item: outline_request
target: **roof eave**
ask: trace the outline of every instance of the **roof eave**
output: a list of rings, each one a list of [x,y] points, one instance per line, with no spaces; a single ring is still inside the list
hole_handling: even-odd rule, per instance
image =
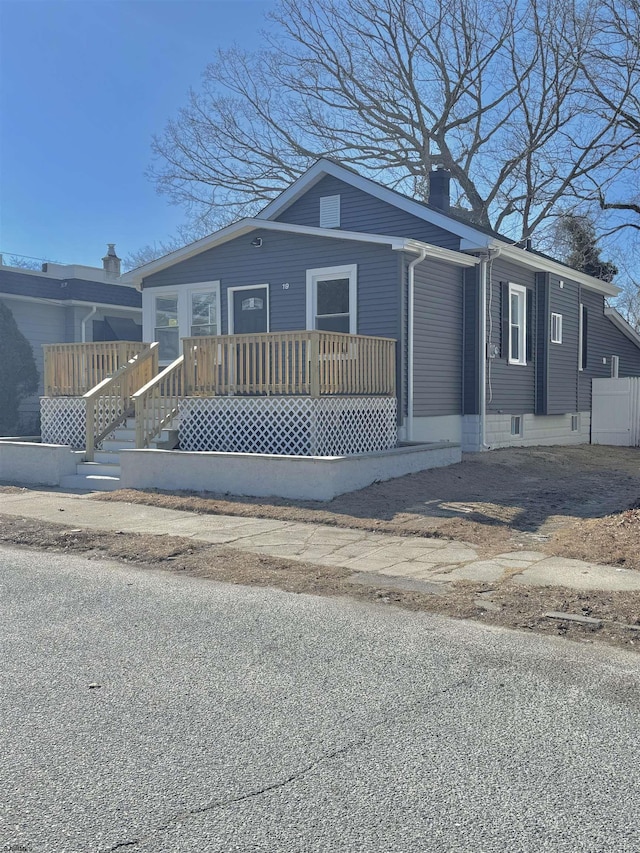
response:
[[[624,318],[614,307],[605,307],[604,311],[605,315],[610,319],[619,330],[637,346],[640,347],[640,335]]]

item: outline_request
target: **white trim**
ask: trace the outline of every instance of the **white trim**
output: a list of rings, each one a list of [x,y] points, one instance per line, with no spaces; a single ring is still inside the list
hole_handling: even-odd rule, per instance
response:
[[[187,285],[177,284],[148,288],[142,292],[142,306],[143,340],[150,342],[155,341],[155,301],[158,297],[162,298],[172,296],[177,298],[178,326],[178,333],[180,341],[183,337],[190,337],[191,325],[191,294],[195,292],[206,292],[215,291],[217,295],[217,314],[218,334],[222,334],[221,319],[221,304],[220,281],[215,280],[206,282],[195,282]],[[161,364],[165,365],[171,362],[161,359]],[[180,353],[183,347],[180,343]]]
[[[253,285],[241,285],[227,288],[227,308],[228,334],[234,334],[233,311],[234,298],[232,294],[238,291],[258,289],[266,289],[266,313],[267,327],[266,332],[269,333],[270,329],[270,306],[269,293],[270,289],[268,283]]]
[[[261,230],[321,237],[390,246],[394,251],[406,251],[418,253],[424,248],[427,256],[464,267],[474,266],[479,263],[478,259],[457,251],[446,249],[416,240],[393,236],[315,227],[247,218],[232,224],[206,237],[124,274],[121,278],[124,284],[141,284],[144,278],[231,240],[250,233],[256,230]],[[255,252],[261,250],[247,245],[247,251]]]
[[[556,312],[551,312],[550,331],[550,342],[554,344],[562,344],[563,338],[562,332],[563,322],[563,315]],[[554,318],[556,327],[554,337]]]
[[[220,288],[220,281],[217,280],[212,282],[195,284],[186,286],[188,290],[187,301],[187,308],[188,336],[191,337],[191,329],[193,324],[192,307],[192,295],[199,293],[205,293],[216,292],[216,334],[221,335],[222,331],[221,295]]]
[[[640,347],[640,335],[624,318],[614,307],[604,307],[604,315],[630,340],[637,346]]]
[[[508,351],[508,363],[512,365],[518,365],[523,366],[527,364],[526,358],[527,344],[527,287],[509,282],[508,287],[509,306],[508,307],[509,330]],[[517,326],[520,331],[520,352],[518,360],[512,357],[512,326]],[[512,295],[517,294],[521,301],[521,310],[519,310],[518,323],[513,323],[511,312]]]
[[[620,289],[614,285],[575,270],[560,263],[508,243],[495,239],[491,242],[493,247],[501,249],[501,255],[523,266],[535,269],[539,271],[543,270],[548,271],[562,278],[564,282],[571,281],[581,284],[591,290],[599,292],[609,296],[615,296],[620,293]]]
[[[317,282],[338,277],[349,278],[349,334],[357,334],[357,264],[311,269],[306,270],[306,330],[315,330],[317,299]]]
[[[612,354],[610,357],[611,360],[610,365],[610,370],[611,378],[615,379],[619,378],[619,362],[620,360],[618,355]]]

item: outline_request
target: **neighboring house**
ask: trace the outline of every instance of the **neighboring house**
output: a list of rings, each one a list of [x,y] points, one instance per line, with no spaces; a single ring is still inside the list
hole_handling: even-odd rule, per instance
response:
[[[110,243],[108,252],[103,261],[103,268],[45,263],[40,271],[4,266],[0,256],[0,300],[10,308],[20,330],[31,344],[40,377],[39,393],[24,401],[21,406],[22,434],[36,434],[40,409],[39,396],[43,395],[43,344],[101,341],[129,340],[140,341],[142,333],[141,320],[141,295],[133,286],[119,281],[120,261],[115,254],[114,246]]]
[[[449,174],[442,170],[433,173],[429,206],[408,198],[331,161],[321,160],[254,218],[245,219],[123,276],[121,281],[142,288],[143,340],[159,342],[160,364],[170,364],[180,355],[182,338],[316,329],[395,339],[396,344],[397,418],[400,439],[417,442],[450,441],[470,451],[511,445],[589,442],[592,379],[596,377],[640,375],[640,338],[604,300],[617,294],[617,288],[468,223],[449,208]],[[350,350],[339,356],[324,357],[347,360]]]

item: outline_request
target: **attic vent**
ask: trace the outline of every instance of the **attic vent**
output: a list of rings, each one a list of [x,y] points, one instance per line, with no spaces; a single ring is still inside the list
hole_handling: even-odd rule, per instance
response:
[[[340,195],[334,195],[320,198],[320,227],[329,228],[340,228]]]

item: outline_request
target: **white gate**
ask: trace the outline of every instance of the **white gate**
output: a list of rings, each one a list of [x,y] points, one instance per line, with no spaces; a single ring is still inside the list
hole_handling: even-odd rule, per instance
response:
[[[613,379],[607,378],[592,380],[592,401],[591,440],[593,444],[628,446],[640,446],[640,378],[631,378]]]

